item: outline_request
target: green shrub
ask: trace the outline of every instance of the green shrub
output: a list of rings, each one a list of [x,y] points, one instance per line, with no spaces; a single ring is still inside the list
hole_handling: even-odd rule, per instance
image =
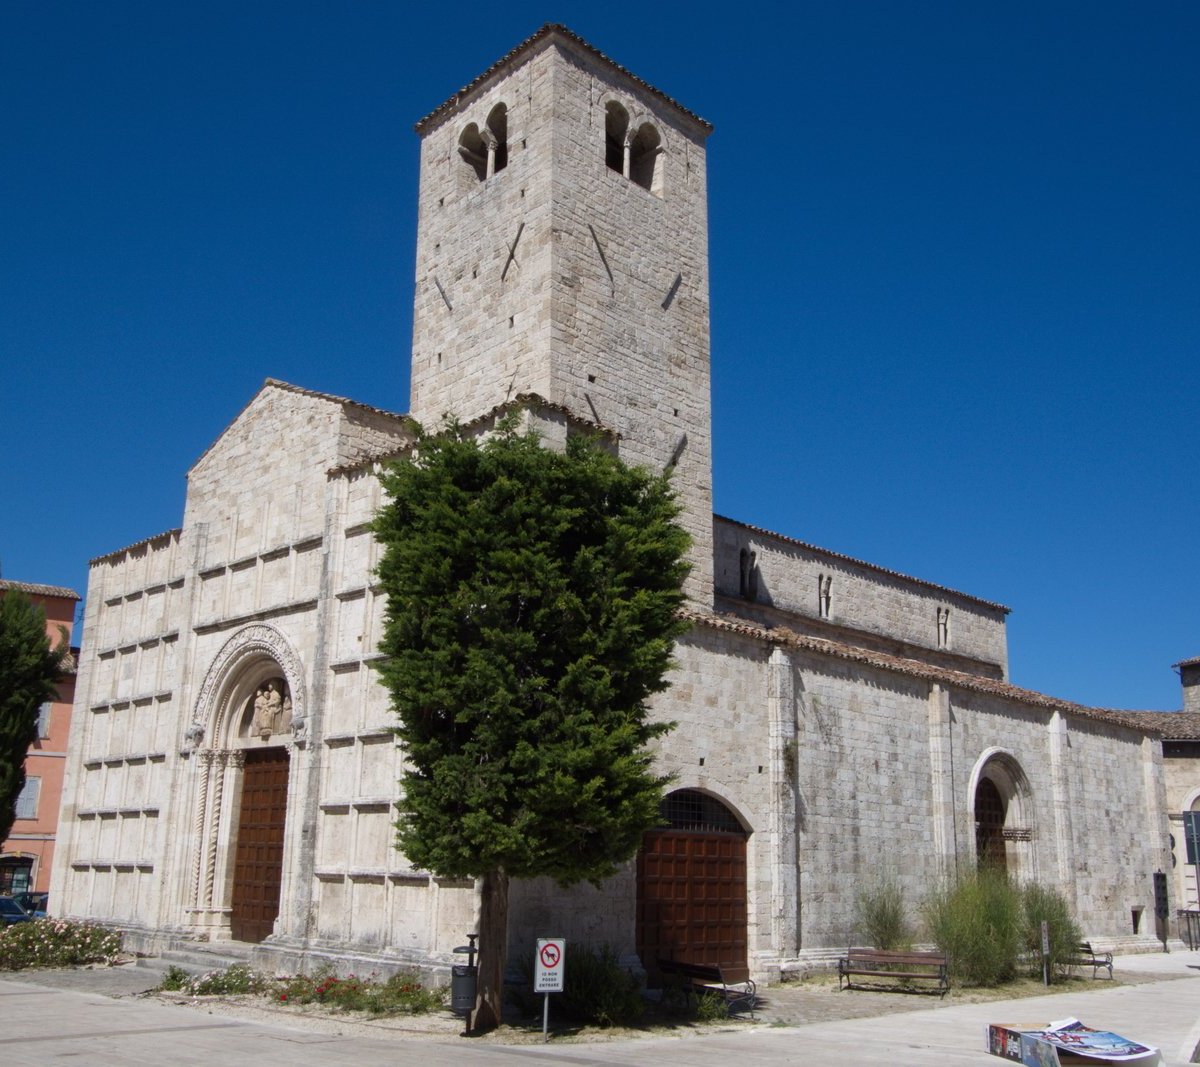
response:
[[[1070,960],[1076,956],[1076,949],[1083,937],[1072,915],[1065,897],[1055,889],[1038,883],[1028,883],[1021,891],[1026,923],[1025,951],[1033,958],[1035,969],[1040,973],[1042,956],[1041,923],[1047,921],[1049,940],[1049,959],[1051,975],[1064,973]]]
[[[190,973],[176,965],[170,965],[167,970],[158,988],[161,991],[184,991],[190,988],[192,977]]]
[[[269,989],[272,980],[242,964],[236,964],[224,970],[212,971],[191,980],[180,988],[184,992],[194,996],[213,995],[235,995],[261,993]]]
[[[17,970],[40,967],[59,967],[98,962],[113,963],[121,950],[121,933],[99,926],[46,917],[27,923],[20,923],[0,930],[0,970]]]
[[[899,950],[912,947],[913,933],[908,917],[902,887],[897,879],[885,875],[861,890],[857,896],[856,907],[858,926],[869,943],[875,948],[881,950]]]
[[[729,1016],[729,1006],[725,998],[720,992],[703,993],[697,998],[696,1011],[696,1019],[702,1023],[712,1023],[726,1020]]]
[[[573,945],[566,965],[561,1007],[569,1017],[607,1027],[634,1023],[643,1015],[645,1008],[639,980],[621,966],[613,949],[608,944],[594,950],[584,945]]]
[[[1025,925],[1021,894],[1002,871],[985,870],[961,874],[956,881],[933,891],[926,900],[923,911],[933,941],[949,958],[951,977],[963,985],[993,986],[1011,979],[1016,973],[1020,954],[1025,944]]]
[[[336,1011],[360,1011],[375,1015],[419,1014],[441,1009],[445,1002],[445,988],[426,988],[414,973],[400,973],[380,983],[374,975],[364,979],[351,975],[339,978],[331,966],[323,968],[312,975],[271,978],[240,964],[221,971],[213,971],[196,978],[174,965],[169,968],[158,989],[166,991],[177,991],[194,996],[254,994],[268,997],[282,1004],[317,1004]]]

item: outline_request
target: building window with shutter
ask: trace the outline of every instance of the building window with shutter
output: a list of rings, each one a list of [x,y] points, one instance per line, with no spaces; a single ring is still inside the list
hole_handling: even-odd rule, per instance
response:
[[[1200,811],[1192,810],[1183,812],[1184,834],[1186,853],[1186,863],[1195,865],[1200,862]]]
[[[38,709],[37,730],[37,737],[40,739],[45,739],[49,737],[51,706],[51,702],[48,701],[41,704]]]
[[[15,819],[19,820],[24,819],[31,820],[37,818],[37,810],[40,791],[40,777],[29,777],[17,799],[15,810]]]

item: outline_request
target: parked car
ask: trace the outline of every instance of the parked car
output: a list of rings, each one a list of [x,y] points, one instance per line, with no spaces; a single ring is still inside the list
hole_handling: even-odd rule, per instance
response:
[[[33,921],[33,916],[25,911],[13,897],[0,897],[0,922],[5,928],[19,923]]]
[[[23,891],[12,895],[22,909],[35,918],[43,918],[47,916],[48,892]]]

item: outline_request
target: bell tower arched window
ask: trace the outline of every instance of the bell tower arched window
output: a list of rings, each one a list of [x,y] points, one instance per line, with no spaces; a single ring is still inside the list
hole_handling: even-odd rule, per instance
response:
[[[506,168],[508,160],[508,137],[507,106],[500,102],[492,108],[482,129],[474,122],[466,126],[459,138],[458,147],[459,155],[470,168],[481,183]]]
[[[627,135],[629,126],[628,112],[619,103],[609,102],[606,107],[605,130],[605,158],[608,168],[628,177]]]
[[[628,176],[633,182],[659,196],[663,193],[661,180],[662,160],[661,139],[657,130],[651,123],[644,123],[630,142],[628,172]]]
[[[499,172],[507,167],[508,157],[508,139],[507,108],[504,103],[499,103],[493,108],[488,117],[486,127],[491,136],[488,139],[490,155],[490,164],[488,170],[487,177]]]
[[[487,178],[488,155],[487,147],[476,123],[471,123],[463,131],[459,138],[458,151],[460,156],[465,163],[474,170],[475,174],[479,181],[483,181]]]

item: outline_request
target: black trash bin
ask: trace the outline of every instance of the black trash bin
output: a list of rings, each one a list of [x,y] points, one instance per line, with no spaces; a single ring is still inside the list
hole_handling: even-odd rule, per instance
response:
[[[468,945],[456,947],[453,951],[457,954],[465,954],[469,957],[466,965],[452,965],[451,984],[451,998],[450,1011],[464,1017],[469,1016],[474,1008],[477,990],[477,968],[474,964],[478,934],[468,934]]]
[[[470,965],[454,965],[452,969],[450,1010],[454,1013],[466,1017],[474,1010],[477,988],[477,967]]]

